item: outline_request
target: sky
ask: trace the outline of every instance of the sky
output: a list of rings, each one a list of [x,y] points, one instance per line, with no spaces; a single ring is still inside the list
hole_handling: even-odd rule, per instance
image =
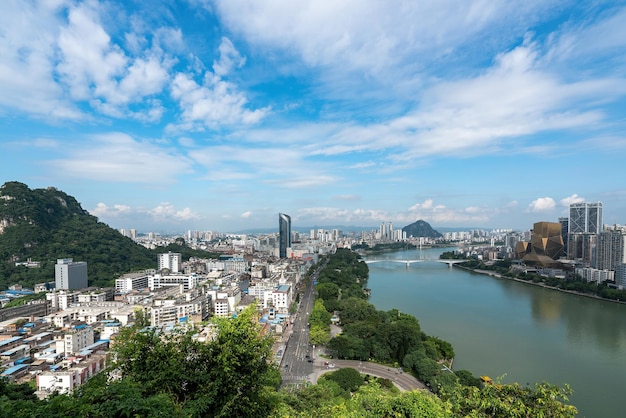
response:
[[[290,214],[293,227],[336,225],[377,226],[391,221],[396,228],[422,219],[434,226],[530,229],[535,221],[557,221],[573,202],[603,202],[605,224],[626,224],[626,5],[625,1],[529,0],[262,0],[130,0],[124,1],[4,0],[0,2],[0,183],[17,180],[33,188],[55,187],[75,197],[85,209],[112,227],[171,233],[192,229],[231,232],[255,228],[278,228],[278,212]]]

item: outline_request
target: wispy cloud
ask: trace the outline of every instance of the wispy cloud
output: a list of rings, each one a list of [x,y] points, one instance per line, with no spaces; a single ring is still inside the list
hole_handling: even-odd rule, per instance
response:
[[[88,137],[89,142],[76,141],[72,146],[66,148],[66,156],[49,162],[50,167],[63,173],[64,177],[127,183],[170,184],[175,182],[178,176],[191,172],[192,161],[172,148],[162,147],[147,140],[138,140],[122,133],[113,133]]]

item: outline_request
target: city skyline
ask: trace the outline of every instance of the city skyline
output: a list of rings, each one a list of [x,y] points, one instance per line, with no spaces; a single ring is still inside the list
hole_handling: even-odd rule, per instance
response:
[[[397,5],[376,1],[343,2],[218,0],[157,1],[145,6],[118,1],[84,1],[26,2],[11,0],[0,3],[0,92],[0,179],[23,182],[33,189],[53,186],[77,198],[84,208],[112,227],[150,231],[177,232],[189,229],[227,232],[276,227],[276,214],[289,213],[293,226],[377,226],[386,221],[400,228],[422,218],[434,227],[509,228],[528,231],[537,221],[553,221],[569,214],[570,203],[603,202],[603,224],[626,223],[626,185],[619,173],[626,144],[626,5],[615,0],[582,5],[575,1],[509,2],[452,1],[440,2],[416,1]]]

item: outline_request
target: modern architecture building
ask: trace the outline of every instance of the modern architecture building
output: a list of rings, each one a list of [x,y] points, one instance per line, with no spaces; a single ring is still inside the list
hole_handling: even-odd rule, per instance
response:
[[[568,224],[568,233],[566,254],[568,259],[576,260],[580,260],[586,265],[590,265],[593,261],[596,242],[598,233],[602,231],[602,202],[589,203],[583,202],[581,203],[574,203],[570,205],[570,210]]]
[[[279,212],[279,258],[287,258],[287,251],[291,246],[291,220],[290,216]]]
[[[521,241],[516,244],[516,257],[522,259],[528,264],[549,267],[553,266],[562,253],[563,249],[563,242],[561,234],[561,224],[552,222],[536,222],[533,227],[533,231],[530,243]]]
[[[75,262],[70,258],[65,259],[58,259],[55,268],[55,284],[56,290],[61,290],[80,289],[88,287],[87,268],[87,262]]]
[[[602,202],[597,202],[595,203],[574,203],[570,205],[569,221],[568,226],[568,230],[569,234],[584,233],[596,234],[601,232],[602,224]]]

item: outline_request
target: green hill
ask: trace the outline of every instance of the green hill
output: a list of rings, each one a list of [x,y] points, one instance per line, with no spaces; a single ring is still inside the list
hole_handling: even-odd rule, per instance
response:
[[[402,232],[406,232],[407,237],[419,237],[438,238],[442,237],[442,234],[432,228],[429,223],[422,220],[419,220],[415,222],[402,228]]]
[[[54,265],[58,258],[72,258],[76,261],[84,261],[88,263],[88,276],[90,285],[99,286],[112,286],[115,279],[121,274],[137,270],[156,267],[156,253],[123,236],[84,210],[75,198],[63,192],[51,187],[44,189],[29,189],[27,185],[17,182],[8,182],[0,187],[0,290],[16,283],[31,287],[36,283],[54,281]],[[29,268],[15,265],[16,262],[22,262],[30,259],[41,263],[39,268]]]

